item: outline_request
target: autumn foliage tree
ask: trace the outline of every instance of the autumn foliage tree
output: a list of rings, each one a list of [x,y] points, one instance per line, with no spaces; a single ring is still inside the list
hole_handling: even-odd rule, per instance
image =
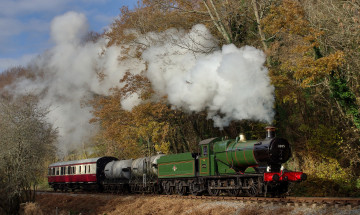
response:
[[[0,145],[1,149],[0,154],[0,189],[1,193],[0,198],[0,213],[5,214],[17,214],[21,203],[35,200],[35,189],[44,176],[44,169],[46,169],[46,161],[53,157],[55,153],[56,130],[50,124],[46,122],[46,118],[47,110],[43,108],[38,107],[37,98],[31,95],[19,97],[14,100],[0,99]]]
[[[359,164],[356,156],[351,158],[341,155],[345,153],[354,153],[359,150],[358,122],[359,112],[355,94],[346,78],[348,64],[345,49],[335,48],[323,42],[326,35],[325,28],[320,28],[313,24],[315,20],[309,14],[313,15],[315,11],[310,11],[308,5],[311,1],[302,2],[287,0],[277,1],[270,8],[269,12],[262,20],[262,26],[268,40],[270,65],[272,80],[276,87],[277,105],[277,119],[278,125],[282,130],[286,131],[286,135],[294,141],[295,159],[303,169],[318,178],[325,180],[332,178],[330,184],[334,184],[335,192],[341,192],[345,193],[357,186],[357,181]],[[319,190],[317,195],[329,195],[331,189]],[[338,185],[347,181],[345,186]],[[327,164],[333,168],[324,168]],[[322,165],[323,168],[315,168]]]

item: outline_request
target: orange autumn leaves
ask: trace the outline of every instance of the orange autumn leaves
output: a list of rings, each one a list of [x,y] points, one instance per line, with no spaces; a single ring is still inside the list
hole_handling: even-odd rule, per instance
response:
[[[326,56],[322,56],[319,52],[319,39],[324,32],[321,31],[312,27],[307,19],[304,11],[299,2],[290,0],[284,0],[280,5],[274,6],[270,9],[269,15],[262,20],[265,32],[268,34],[281,39],[274,41],[271,45],[270,49],[273,53],[268,53],[275,58],[274,59],[282,62],[280,69],[286,73],[288,73],[298,82],[301,87],[310,87],[324,80],[331,72],[336,70],[345,64],[345,57],[343,51],[337,51]],[[293,47],[288,47],[289,43]]]

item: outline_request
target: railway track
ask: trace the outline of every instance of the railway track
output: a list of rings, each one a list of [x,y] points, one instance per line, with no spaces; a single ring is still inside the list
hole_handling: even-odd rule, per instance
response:
[[[276,198],[254,197],[239,197],[217,196],[190,196],[168,195],[163,195],[163,197],[171,198],[194,199],[198,199],[218,201],[233,201],[248,202],[252,202],[262,204],[281,204],[290,206],[294,206],[305,205],[314,207],[323,205],[327,206],[342,207],[354,208],[360,206],[360,198],[347,198],[325,197],[294,197]]]
[[[246,202],[250,202],[267,205],[268,204],[272,205],[273,204],[292,206],[309,206],[313,207],[322,206],[344,207],[351,209],[352,208],[360,207],[360,198],[349,198],[327,197],[293,197],[277,198],[255,197],[240,197],[218,196],[194,196],[190,195],[186,196],[174,195],[164,195],[144,194],[150,196],[157,196],[165,198],[190,199],[194,199],[214,201],[225,201]],[[59,194],[86,195],[90,194],[94,195],[118,195],[120,194],[106,193],[98,193],[86,192],[82,191],[80,192],[76,192],[56,191],[58,192],[50,191],[37,191],[37,193],[42,194],[40,193]],[[126,196],[130,196],[145,195],[143,194],[125,194]]]

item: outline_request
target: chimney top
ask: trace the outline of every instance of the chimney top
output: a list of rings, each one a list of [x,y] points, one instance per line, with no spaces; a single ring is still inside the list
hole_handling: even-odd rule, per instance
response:
[[[272,126],[268,126],[264,129],[266,129],[266,138],[274,138],[275,136],[275,130],[276,128]]]

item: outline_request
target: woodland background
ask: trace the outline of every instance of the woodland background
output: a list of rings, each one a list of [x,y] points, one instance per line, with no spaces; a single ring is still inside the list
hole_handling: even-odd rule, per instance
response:
[[[112,23],[111,30],[106,33],[90,33],[85,42],[94,41],[104,36],[109,38],[107,46],[120,46],[124,44],[133,44],[138,52],[117,60],[121,61],[127,58],[140,58],[143,50],[141,44],[136,43],[133,35],[128,33],[127,29],[134,29],[140,33],[159,32],[172,28],[190,30],[195,24],[204,24],[211,32],[221,45],[233,43],[238,47],[250,45],[264,51],[266,55],[266,63],[272,83],[275,87],[275,108],[276,115],[273,124],[277,129],[277,135],[288,139],[291,144],[293,155],[292,159],[286,164],[289,169],[305,171],[309,176],[308,180],[294,187],[294,194],[299,195],[326,196],[360,196],[360,71],[360,1],[356,0],[335,1],[331,0],[242,0],[238,1],[222,0],[141,0],[135,9],[121,8],[119,18]],[[213,122],[207,119],[205,112],[191,113],[172,109],[164,97],[156,101],[151,99],[155,91],[145,75],[128,73],[118,82],[123,83],[123,88],[112,88],[107,96],[95,95],[83,102],[92,106],[93,118],[90,123],[98,124],[100,129],[81,149],[73,150],[64,159],[78,159],[105,155],[123,158],[135,158],[158,152],[175,153],[198,150],[198,142],[203,139],[218,136],[236,137],[240,132],[244,132],[248,139],[264,139],[264,128],[267,124],[251,121],[240,121],[233,122],[222,130],[213,126]],[[38,184],[44,179],[46,164],[57,161],[55,157],[56,129],[43,120],[48,110],[36,106],[36,95],[15,96],[5,90],[1,93],[0,145],[2,149],[11,146],[7,154],[0,151],[1,190],[11,190],[14,198],[4,197],[2,209],[24,199],[24,190],[31,190],[31,186]],[[5,89],[15,81],[22,78],[31,79],[40,74],[31,67],[17,67],[9,69],[0,75],[0,89]],[[143,102],[129,111],[121,108],[121,99],[129,93],[140,91]],[[39,165],[33,171],[37,172],[37,176],[26,174],[20,177],[18,181],[13,179],[13,173],[23,171],[20,167],[30,162]],[[104,77],[102,71],[98,71],[99,81]],[[8,129],[12,127],[19,128],[16,132]],[[37,129],[37,135],[33,135],[33,129]],[[91,153],[85,148],[92,148]],[[42,145],[36,147],[32,144]],[[28,151],[35,150],[33,154]]]

